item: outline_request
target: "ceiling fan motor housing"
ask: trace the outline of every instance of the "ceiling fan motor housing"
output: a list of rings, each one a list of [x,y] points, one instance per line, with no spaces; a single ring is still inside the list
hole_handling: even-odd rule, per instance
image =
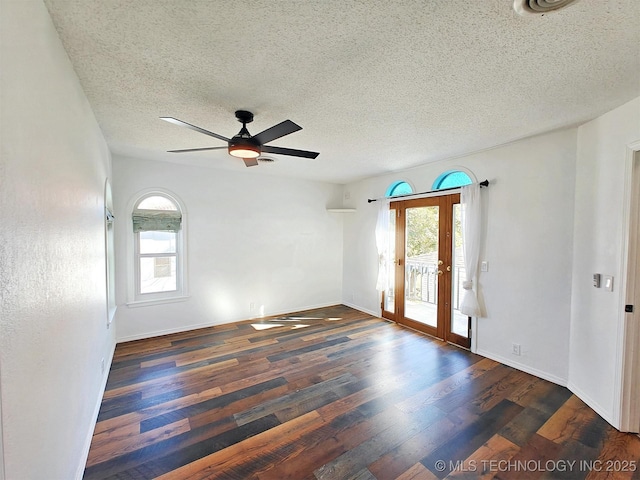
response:
[[[253,121],[253,115],[249,112],[237,111],[236,116],[243,124],[243,126],[238,134],[231,138],[228,143],[228,151],[230,155],[242,158],[254,158],[259,156],[261,152],[261,146],[258,141],[254,140],[246,127],[246,123]]]
[[[237,157],[246,158],[244,157],[253,158],[259,156],[261,152],[261,145],[255,140],[253,140],[251,135],[247,129],[245,124],[253,122],[253,113],[243,110],[239,110],[235,112],[236,119],[243,124],[240,132],[230,139],[228,145],[228,153]]]
[[[242,110],[238,110],[234,113],[238,121],[244,125],[253,121],[254,117],[253,113],[248,111]]]

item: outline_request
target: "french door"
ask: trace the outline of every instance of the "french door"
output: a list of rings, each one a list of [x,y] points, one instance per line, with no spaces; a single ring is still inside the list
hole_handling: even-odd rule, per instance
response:
[[[389,287],[383,296],[382,308],[384,317],[446,341],[466,348],[470,348],[470,318],[459,312],[458,307],[462,294],[461,286],[465,276],[462,248],[460,198],[459,193],[434,197],[391,202],[389,213],[390,226],[389,249],[391,261],[388,266]]]

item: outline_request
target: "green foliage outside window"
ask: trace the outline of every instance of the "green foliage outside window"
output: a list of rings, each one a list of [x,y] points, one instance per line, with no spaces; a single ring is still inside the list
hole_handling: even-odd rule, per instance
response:
[[[407,225],[406,231],[407,237],[406,241],[407,243],[406,253],[408,258],[437,251],[438,245],[438,226],[439,222],[438,213],[439,209],[436,207],[428,207],[424,208],[415,208],[407,209],[406,217]],[[459,205],[456,204],[454,214],[454,245],[456,248],[462,246],[461,225],[461,221],[459,211]]]

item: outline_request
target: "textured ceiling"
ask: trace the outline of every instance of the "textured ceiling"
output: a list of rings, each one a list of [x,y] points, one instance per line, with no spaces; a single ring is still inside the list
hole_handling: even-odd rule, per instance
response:
[[[187,0],[44,0],[112,151],[123,155],[262,174],[280,175],[342,183],[476,151],[547,131],[583,123],[640,95],[640,0],[582,0],[562,10],[542,16],[518,16],[509,0]],[[248,128],[253,135],[288,118],[301,125],[303,130],[274,141],[272,145],[321,152],[316,160],[274,155],[276,162],[249,169],[222,150],[189,154],[168,154],[165,150],[225,145],[219,140],[159,120],[159,116],[172,116],[230,138],[241,129],[233,114],[236,109],[250,109],[256,116]]]

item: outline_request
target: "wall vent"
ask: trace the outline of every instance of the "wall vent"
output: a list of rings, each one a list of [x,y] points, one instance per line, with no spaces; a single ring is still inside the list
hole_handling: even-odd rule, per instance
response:
[[[578,1],[579,0],[514,0],[513,9],[519,14],[523,16],[530,15],[538,15],[542,16],[544,15],[566,7]]]

